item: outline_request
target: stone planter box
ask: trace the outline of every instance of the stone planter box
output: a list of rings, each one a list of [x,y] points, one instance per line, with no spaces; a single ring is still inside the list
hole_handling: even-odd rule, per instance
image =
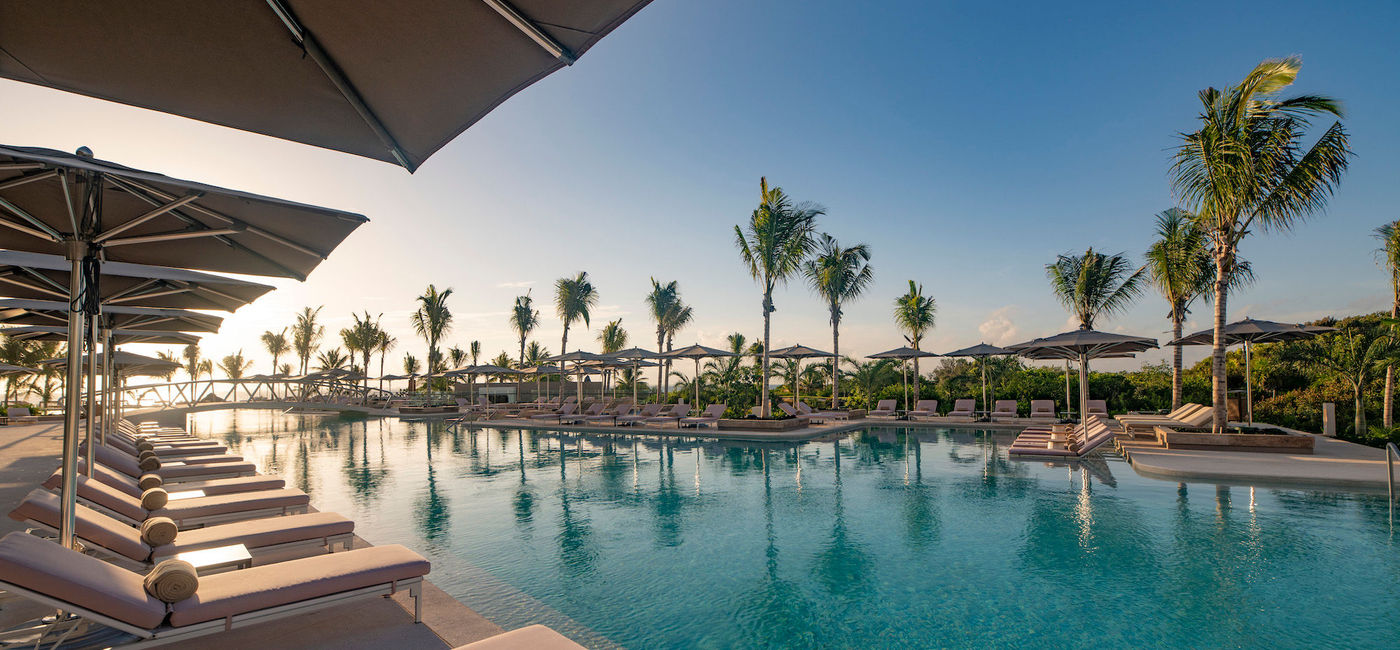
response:
[[[718,428],[722,430],[776,431],[788,431],[802,428],[803,423],[795,418],[775,420],[749,419],[719,419]]]
[[[1297,453],[1312,454],[1315,441],[1312,436],[1297,434],[1252,434],[1180,432],[1171,428],[1158,426],[1154,429],[1159,444],[1168,449],[1184,449]]]
[[[851,409],[847,411],[849,420],[865,419],[867,416],[867,411],[864,409]]]

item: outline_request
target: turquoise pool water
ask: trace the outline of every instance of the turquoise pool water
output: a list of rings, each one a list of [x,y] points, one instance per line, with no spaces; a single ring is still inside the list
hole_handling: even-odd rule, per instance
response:
[[[432,582],[507,628],[542,621],[589,643],[611,642],[629,648],[867,647],[1397,647],[1400,638],[1400,562],[1383,495],[1172,483],[1137,476],[1124,462],[1110,458],[1078,469],[1007,459],[1008,435],[973,431],[882,428],[810,443],[765,445],[486,429],[452,432],[437,424],[386,419],[350,423],[257,410],[201,414],[191,421],[195,432],[223,439],[238,452],[311,494],[316,506],[355,518],[358,532],[375,543],[403,543],[432,559]]]

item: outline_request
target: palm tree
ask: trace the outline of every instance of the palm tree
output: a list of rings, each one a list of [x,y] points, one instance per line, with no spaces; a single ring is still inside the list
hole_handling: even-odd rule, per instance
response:
[[[448,357],[451,367],[454,368],[460,367],[466,365],[466,360],[468,357],[468,353],[459,347],[454,345],[448,349]]]
[[[184,349],[182,353],[184,361],[184,369],[190,377],[190,394],[189,399],[191,404],[196,403],[195,394],[195,384],[201,371],[201,364],[200,349],[197,344],[189,344]]]
[[[768,381],[770,375],[771,315],[775,309],[772,298],[774,286],[800,271],[803,261],[814,248],[813,236],[817,217],[824,214],[824,209],[812,203],[795,204],[779,187],[769,188],[764,177],[760,180],[760,204],[751,215],[747,230],[735,224],[735,243],[750,274],[763,288],[762,304],[764,323],[763,347],[760,383],[760,407],[764,417],[771,417]]]
[[[921,340],[927,331],[935,326],[937,308],[935,299],[931,296],[925,297],[922,293],[922,285],[910,279],[908,292],[894,300],[894,318],[897,326],[901,331],[910,345],[915,351],[919,351]],[[914,394],[916,400],[922,397],[920,390],[920,380],[919,359],[916,355],[913,360],[914,376]]]
[[[656,325],[657,345],[657,352],[664,352],[669,326],[674,319],[674,313],[681,305],[679,294],[678,283],[674,280],[662,285],[653,277],[651,279],[652,289],[645,299],[648,305],[651,316]],[[664,388],[666,374],[668,369],[664,361],[657,363],[658,379],[657,386],[658,390],[657,399],[661,400],[666,392]]]
[[[539,326],[540,312],[533,307],[533,301],[528,289],[526,295],[516,297],[510,318],[510,325],[518,336],[520,348],[520,358],[524,360],[527,337]]]
[[[1214,427],[1219,431],[1226,423],[1226,341],[1224,337],[1228,293],[1240,241],[1252,230],[1285,231],[1301,220],[1321,211],[1346,171],[1352,153],[1347,133],[1340,121],[1333,122],[1307,149],[1302,145],[1314,116],[1342,116],[1341,103],[1327,96],[1307,95],[1281,99],[1276,95],[1294,82],[1302,62],[1296,57],[1261,61],[1238,85],[1222,89],[1208,88],[1198,94],[1202,107],[1199,130],[1181,134],[1182,141],[1171,166],[1173,190],[1211,238],[1215,266],[1214,293],[1214,338],[1212,356]]]
[[[556,293],[555,302],[556,312],[563,323],[563,334],[561,342],[561,354],[566,353],[569,328],[574,321],[582,320],[586,329],[590,320],[590,310],[598,303],[598,293],[589,280],[586,272],[581,271],[571,278],[560,278],[555,282]],[[578,396],[581,402],[582,396],[582,380],[577,383]]]
[[[315,352],[324,333],[324,326],[317,325],[317,317],[324,306],[319,306],[313,310],[309,306],[303,308],[302,312],[297,315],[293,328],[293,348],[300,362],[300,374],[306,374],[311,356]]]
[[[318,366],[318,370],[323,371],[342,369],[352,360],[338,347],[321,352],[317,358]]]
[[[832,398],[832,409],[840,409],[839,372],[839,326],[843,313],[842,308],[845,302],[859,297],[873,281],[873,268],[869,265],[870,254],[866,243],[847,248],[841,247],[837,240],[824,232],[820,237],[816,256],[806,263],[804,270],[811,286],[827,303],[833,339],[833,356],[831,362]]]
[[[1190,312],[1189,307],[1198,298],[1209,295],[1214,269],[1206,235],[1189,213],[1176,208],[1171,208],[1156,215],[1156,239],[1149,247],[1146,254],[1146,267],[1152,284],[1156,286],[1169,305],[1169,316],[1172,326],[1172,340],[1181,339],[1184,319]],[[1174,345],[1172,368],[1172,408],[1176,409],[1181,405],[1182,383],[1182,348]]]
[[[1133,270],[1129,261],[1122,253],[1110,256],[1094,251],[1091,246],[1083,255],[1066,254],[1058,256],[1056,262],[1046,265],[1046,271],[1056,298],[1079,319],[1080,329],[1089,330],[1094,329],[1096,318],[1122,312],[1143,292],[1146,279],[1146,266]]]
[[[405,374],[410,375],[416,374],[421,370],[421,366],[418,360],[412,354],[406,353],[404,357],[402,366]]]
[[[430,283],[422,296],[416,297],[420,307],[411,315],[410,321],[416,333],[423,337],[428,344],[427,371],[430,374],[441,370],[442,358],[437,346],[442,337],[450,332],[453,316],[446,304],[447,298],[453,293],[453,289],[449,288],[439,292],[434,285]]]
[[[524,357],[521,362],[521,367],[536,367],[544,364],[546,358],[552,356],[549,350],[541,345],[538,341],[531,341],[526,348]]]
[[[1381,242],[1381,246],[1376,252],[1381,256],[1383,265],[1388,272],[1392,294],[1391,319],[1400,319],[1400,219],[1377,227],[1372,235]],[[1383,426],[1390,429],[1393,425],[1394,365],[1389,363],[1386,367],[1383,395],[1383,409],[1382,414]]]
[[[244,373],[253,367],[253,361],[245,359],[241,349],[235,353],[224,356],[217,367],[225,374],[227,378],[235,382],[231,393],[236,402],[236,391],[238,384],[238,380],[242,380]]]
[[[844,357],[844,362],[853,369],[849,373],[850,379],[861,389],[866,409],[871,408],[873,395],[881,388],[892,383],[899,378],[893,367],[893,359],[880,359],[863,362],[858,362],[850,357]]]
[[[376,334],[375,346],[375,350],[380,356],[379,379],[379,389],[383,390],[383,380],[385,359],[388,352],[392,350],[397,344],[397,339],[391,335],[381,327]]]
[[[628,332],[621,327],[621,318],[608,323],[600,332],[598,339],[602,354],[612,354],[625,348],[628,341]],[[604,389],[606,392],[608,375],[613,371],[609,370],[604,376]]]
[[[1367,435],[1365,407],[1365,392],[1374,375],[1395,363],[1400,355],[1400,346],[1392,332],[1393,322],[1387,326],[1367,327],[1356,324],[1342,327],[1339,331],[1310,339],[1285,348],[1285,360],[1299,367],[1333,373],[1342,378],[1353,388],[1355,413],[1354,424],[1356,436]]]
[[[363,318],[352,312],[353,323],[351,327],[342,329],[340,335],[345,347],[349,352],[352,358],[358,353],[363,361],[363,372],[367,376],[370,358],[379,345],[381,329],[378,322],[382,315],[372,320],[367,310]],[[367,389],[368,376],[364,380],[364,385]]]
[[[272,357],[272,362],[273,374],[277,373],[278,362],[282,354],[285,354],[289,349],[286,334],[287,328],[284,327],[281,331],[275,333],[269,330],[264,332],[260,338],[264,347]]]

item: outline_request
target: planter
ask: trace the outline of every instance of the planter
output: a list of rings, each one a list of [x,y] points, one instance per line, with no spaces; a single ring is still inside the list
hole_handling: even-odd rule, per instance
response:
[[[1275,434],[1227,433],[1181,432],[1171,428],[1158,426],[1154,431],[1159,444],[1168,449],[1186,449],[1296,453],[1312,454],[1315,442],[1312,436],[1288,433]]]
[[[847,411],[848,415],[848,419],[852,420],[865,419],[867,416],[867,410],[863,409],[851,409]]]
[[[718,421],[718,428],[723,430],[772,431],[786,431],[795,430],[803,427],[803,422],[795,418],[769,420],[759,419],[722,419]]]

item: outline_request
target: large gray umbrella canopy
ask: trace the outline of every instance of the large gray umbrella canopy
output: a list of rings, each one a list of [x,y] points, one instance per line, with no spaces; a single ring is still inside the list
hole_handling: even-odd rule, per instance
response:
[[[111,365],[120,374],[126,376],[149,375],[158,375],[171,370],[180,368],[180,364],[134,353],[118,350],[111,354]],[[69,358],[65,356],[43,361],[40,365],[66,365]],[[98,364],[106,364],[106,353],[100,353],[96,355]],[[84,355],[79,358],[80,364],[90,363],[89,355]]]
[[[1117,334],[1085,329],[1080,329],[1005,347],[1024,357],[1040,360],[1058,359],[1079,361],[1079,373],[1080,413],[1083,418],[1087,413],[1089,360],[1100,358],[1123,357],[1158,347],[1156,340],[1151,338]]]
[[[695,372],[692,382],[695,388],[695,409],[700,407],[700,380],[699,363],[701,358],[731,357],[739,355],[729,351],[695,344],[690,346],[684,347],[660,354],[658,358],[689,358],[694,360],[695,366]]]
[[[0,76],[7,78],[168,113],[402,165],[410,171],[512,95],[575,60],[650,0],[403,0],[399,2],[280,0],[260,2],[187,2],[176,0],[101,3],[56,0],[42,3],[5,3],[0,9]]]
[[[368,220],[361,215],[277,199],[164,176],[93,158],[49,149],[0,145],[0,224],[7,232],[0,240],[4,248],[59,255],[68,253],[66,241],[77,239],[101,246],[101,259],[179,268],[303,279],[354,230]],[[79,196],[90,196],[89,214],[77,214],[73,203]]]
[[[581,365],[583,362],[600,361],[606,358],[597,354],[577,350],[575,351],[553,356],[546,358],[544,361],[560,363],[561,371],[563,367],[563,362],[574,362],[574,372],[579,375],[577,382],[576,380],[577,399],[581,402],[583,398],[582,376],[584,373]]]
[[[895,359],[901,361],[901,372],[903,380],[904,398],[904,408],[909,409],[909,397],[907,375],[907,361],[911,359],[933,357],[940,356],[934,353],[914,349],[906,345],[901,347],[866,356],[867,358],[878,359]]]
[[[168,331],[112,329],[110,333],[110,342],[114,345],[122,345],[140,343],[174,345],[187,345],[200,343],[200,337],[187,333]],[[68,331],[67,327],[49,326],[22,326],[0,329],[0,334],[17,340],[48,341],[62,342],[67,340]]]
[[[794,378],[793,386],[794,394],[794,402],[800,401],[800,380],[801,360],[811,358],[831,358],[834,354],[805,346],[799,343],[795,345],[777,349],[770,352],[769,356],[773,358],[792,359],[799,360],[798,372]],[[833,376],[833,381],[837,380]]]
[[[1258,343],[1266,343],[1305,339],[1327,332],[1336,331],[1335,327],[1286,323],[1247,318],[1225,325],[1222,331],[1226,346],[1243,343],[1245,354],[1246,395],[1246,414],[1247,422],[1252,425],[1252,345]],[[1214,329],[1206,329],[1167,343],[1167,345],[1214,345]]]
[[[981,371],[982,394],[983,408],[990,411],[990,405],[988,399],[986,365],[986,358],[993,356],[1000,356],[1016,354],[1011,350],[983,343],[946,353],[942,356],[953,357],[961,357],[974,358],[978,360]]]
[[[113,305],[102,307],[103,322],[111,328],[125,329],[217,333],[223,318],[190,310],[153,308]],[[67,326],[68,303],[63,301],[12,299],[0,299],[0,324]]]
[[[96,297],[103,306],[135,306],[160,308],[212,310],[232,312],[276,288],[271,286],[233,278],[192,271],[139,264],[107,262],[101,264]],[[0,249],[0,296],[21,299],[68,301],[72,277],[71,262],[60,256]],[[9,241],[7,235],[0,241]]]
[[[660,358],[658,353],[639,347],[632,347],[612,353],[606,356],[615,360],[626,362],[630,365],[633,371],[633,403],[638,402],[638,377],[637,373],[645,360]]]

